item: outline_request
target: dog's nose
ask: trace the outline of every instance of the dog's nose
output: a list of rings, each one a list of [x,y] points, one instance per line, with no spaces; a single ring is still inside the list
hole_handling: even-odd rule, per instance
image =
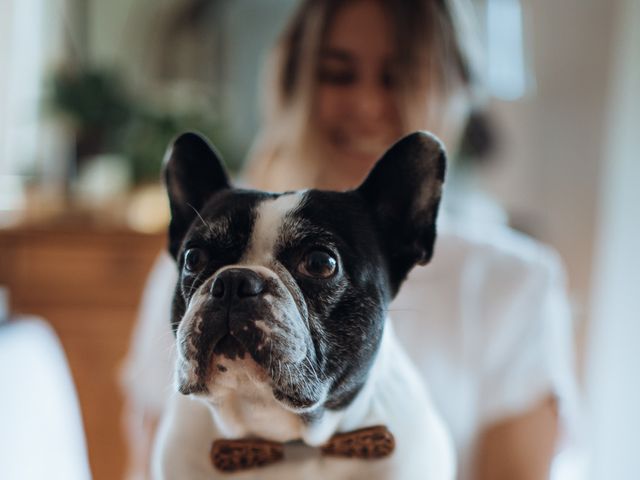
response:
[[[222,300],[223,299],[244,298],[257,296],[263,292],[265,288],[265,282],[257,273],[250,269],[244,268],[234,268],[222,271],[215,279],[211,287],[211,294],[214,298]]]

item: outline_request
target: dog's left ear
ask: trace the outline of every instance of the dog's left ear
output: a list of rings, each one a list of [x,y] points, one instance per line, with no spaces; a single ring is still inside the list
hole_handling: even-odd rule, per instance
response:
[[[169,230],[169,250],[172,256],[176,258],[182,241],[188,229],[202,207],[214,194],[224,189],[230,188],[230,182],[219,156],[207,140],[198,134],[189,132],[181,135],[172,142],[165,156],[163,175],[170,203],[171,219]]]
[[[442,143],[432,134],[425,132],[416,132],[403,138],[391,147],[376,164],[364,182],[356,191],[362,195],[371,208],[376,225],[382,235],[385,252],[389,261],[392,285],[395,292],[413,266],[428,263],[432,256],[436,235],[436,221],[446,169],[446,154]]]

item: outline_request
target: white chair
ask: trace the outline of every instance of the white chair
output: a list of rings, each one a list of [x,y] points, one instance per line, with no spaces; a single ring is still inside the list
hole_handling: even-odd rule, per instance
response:
[[[4,480],[37,480],[45,479],[86,480],[91,478],[80,410],[74,386],[62,348],[53,329],[46,322],[30,317],[0,324],[0,478]]]

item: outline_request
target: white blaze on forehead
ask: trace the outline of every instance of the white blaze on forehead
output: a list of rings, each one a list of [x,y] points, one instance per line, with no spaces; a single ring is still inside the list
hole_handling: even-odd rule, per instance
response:
[[[288,214],[296,210],[301,204],[304,198],[304,191],[285,194],[274,199],[268,199],[261,203],[258,207],[255,221],[249,244],[249,248],[243,258],[242,263],[246,263],[262,265],[268,264],[272,261],[277,241],[283,224]]]

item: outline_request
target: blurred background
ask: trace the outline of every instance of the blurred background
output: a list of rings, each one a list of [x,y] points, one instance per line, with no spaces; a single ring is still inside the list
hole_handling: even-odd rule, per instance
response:
[[[164,148],[175,134],[188,128],[204,132],[219,149],[233,172],[238,172],[258,128],[259,85],[264,57],[297,1],[283,0],[0,0],[0,321],[0,386],[0,424],[30,425],[43,402],[62,420],[54,426],[36,422],[37,445],[52,455],[49,471],[72,472],[61,477],[108,479],[121,478],[126,459],[120,419],[119,366],[126,351],[144,281],[158,252],[164,247],[168,210],[158,178]],[[507,211],[511,225],[558,249],[566,265],[574,314],[574,325],[581,384],[585,400],[585,437],[589,454],[589,479],[640,479],[640,457],[636,453],[640,423],[639,350],[634,343],[640,340],[640,215],[640,0],[473,0],[486,53],[486,72],[492,97],[489,110],[498,132],[499,147],[493,157],[467,172],[468,182],[479,185]],[[0,474],[12,444],[36,442],[29,434],[20,439],[0,432]],[[39,355],[50,347],[61,366]],[[58,453],[57,442],[68,446],[70,462]],[[15,328],[18,320],[32,322],[26,332]]]

